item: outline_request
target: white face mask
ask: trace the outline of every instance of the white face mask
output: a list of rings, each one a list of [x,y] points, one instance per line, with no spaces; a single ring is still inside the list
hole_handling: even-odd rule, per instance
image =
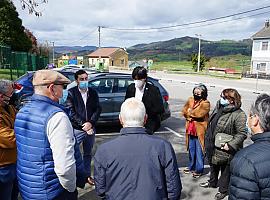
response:
[[[135,86],[137,88],[142,88],[144,85],[145,81],[143,80],[134,80]]]

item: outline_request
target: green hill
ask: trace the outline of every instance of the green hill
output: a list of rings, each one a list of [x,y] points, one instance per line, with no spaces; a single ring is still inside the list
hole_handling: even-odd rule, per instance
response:
[[[198,53],[198,38],[188,37],[183,37],[181,38],[176,38],[171,40],[155,42],[147,44],[138,44],[127,49],[129,56],[129,60],[137,60],[145,58],[152,59],[156,61],[161,61],[184,60],[189,60],[192,53]],[[201,50],[206,56],[211,57],[231,55],[241,54],[242,55],[251,56],[252,44],[252,40],[248,39],[243,40],[239,41],[228,40],[214,41],[201,40]]]

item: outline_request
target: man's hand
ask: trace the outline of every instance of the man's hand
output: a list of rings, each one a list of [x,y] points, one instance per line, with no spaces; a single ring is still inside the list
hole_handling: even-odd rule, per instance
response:
[[[92,124],[89,122],[85,122],[82,126],[82,130],[86,132],[90,130],[91,128],[92,130]]]
[[[220,148],[227,151],[229,151],[229,148],[226,142],[223,147]]]

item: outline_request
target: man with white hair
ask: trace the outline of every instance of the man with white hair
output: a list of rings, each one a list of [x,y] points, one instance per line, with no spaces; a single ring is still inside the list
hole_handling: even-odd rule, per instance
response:
[[[170,143],[159,137],[148,135],[145,128],[143,127],[147,119],[145,108],[142,102],[134,98],[129,98],[122,104],[119,118],[123,127],[120,132],[120,136],[99,146],[94,157],[94,176],[97,194],[101,197],[106,199],[129,200],[141,200],[176,199],[180,198],[182,187],[177,164],[175,153]]]
[[[236,154],[231,162],[230,169],[231,172],[230,183],[229,200],[240,200],[238,199],[247,200],[270,199],[270,172],[269,168],[270,164],[270,96],[267,94],[262,94],[257,97],[255,103],[251,107],[247,121],[248,125],[249,132],[252,134],[251,139],[254,143],[245,148],[241,150]]]

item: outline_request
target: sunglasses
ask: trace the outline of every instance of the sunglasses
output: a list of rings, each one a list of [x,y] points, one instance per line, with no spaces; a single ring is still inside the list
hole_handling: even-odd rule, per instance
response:
[[[55,85],[61,85],[65,91],[66,88],[67,90],[67,85],[65,84],[52,84]],[[47,85],[47,87],[48,89],[50,85]]]

